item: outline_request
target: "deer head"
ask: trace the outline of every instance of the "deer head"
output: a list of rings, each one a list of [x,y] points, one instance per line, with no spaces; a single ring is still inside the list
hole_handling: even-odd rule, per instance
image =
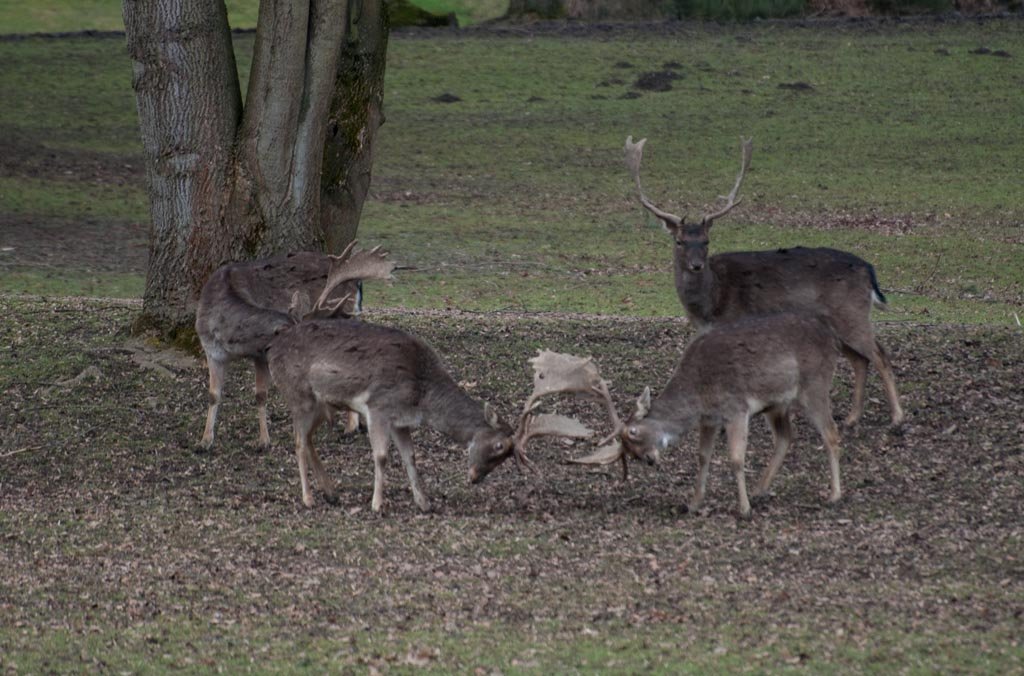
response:
[[[593,435],[592,431],[577,420],[563,415],[536,412],[542,398],[558,394],[569,394],[604,402],[615,429],[620,425],[606,382],[601,378],[591,358],[585,358],[544,350],[530,360],[534,370],[534,389],[524,405],[516,426],[511,435],[511,444],[503,448],[497,441],[492,448],[482,447],[476,457],[471,457],[470,479],[476,484],[511,455],[521,468],[535,470],[534,464],[524,452],[532,438],[544,436],[583,439]],[[495,423],[488,423],[497,429],[499,422],[494,415]]]
[[[637,400],[635,410],[626,423],[617,425],[611,435],[604,439],[601,446],[590,455],[571,460],[572,463],[586,465],[604,465],[621,462],[625,472],[627,454],[653,465],[659,461],[659,451],[665,447],[665,435],[644,421],[650,411],[651,399],[650,387],[646,387]]]
[[[719,196],[719,200],[724,200],[724,204],[717,210],[703,214],[698,222],[686,224],[686,216],[680,216],[661,210],[645,196],[641,187],[639,174],[645,138],[635,143],[629,135],[625,143],[625,161],[635,182],[641,204],[662,222],[666,230],[676,242],[676,257],[682,257],[682,266],[684,270],[695,273],[701,271],[707,263],[708,254],[709,232],[715,220],[727,214],[743,200],[737,196],[752,155],[752,138],[741,139],[741,168],[731,192],[726,196]]]

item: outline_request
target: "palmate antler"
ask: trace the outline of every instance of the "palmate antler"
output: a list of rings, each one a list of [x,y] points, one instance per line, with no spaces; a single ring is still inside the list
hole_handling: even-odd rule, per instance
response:
[[[574,418],[555,414],[535,414],[534,410],[541,399],[550,395],[566,393],[605,402],[616,435],[621,426],[605,380],[602,379],[592,359],[544,350],[530,360],[534,370],[534,389],[524,406],[515,431],[514,455],[521,466],[532,467],[532,463],[524,453],[529,440],[538,436],[556,436],[570,438],[586,438],[594,434],[591,430]]]
[[[352,241],[339,256],[330,256],[330,268],[324,288],[317,300],[310,308],[298,313],[304,319],[312,316],[331,317],[352,297],[350,293],[332,301],[328,300],[332,292],[340,285],[352,280],[380,279],[385,280],[392,279],[392,273],[396,266],[395,262],[387,260],[388,252],[383,250],[378,246],[372,249],[355,251],[356,242]],[[293,308],[301,308],[303,304],[308,306],[308,299],[299,298],[297,292],[292,301],[293,317],[297,312]]]

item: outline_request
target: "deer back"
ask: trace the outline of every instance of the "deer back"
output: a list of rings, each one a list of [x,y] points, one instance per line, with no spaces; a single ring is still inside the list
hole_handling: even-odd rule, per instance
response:
[[[664,391],[651,406],[651,417],[676,416],[681,407],[693,407],[712,421],[723,421],[753,409],[757,410],[776,405],[786,406],[806,391],[828,391],[839,354],[840,345],[829,322],[821,316],[809,313],[789,312],[778,314],[749,317],[714,327],[694,340],[685,350],[679,364]]]
[[[721,253],[710,257],[708,275],[686,274],[680,263],[677,249],[676,272],[677,292],[690,317],[699,325],[733,321],[746,316],[791,311],[821,313],[830,319],[837,334],[842,338],[858,332],[869,319],[872,302],[884,302],[884,297],[878,288],[872,265],[854,255],[833,249],[796,247],[771,251]]]
[[[292,406],[310,405],[331,409],[346,408],[368,410],[374,415],[384,416],[396,427],[411,427],[428,424],[460,441],[469,441],[475,431],[487,427],[483,405],[466,395],[451,377],[432,348],[421,340],[401,330],[350,319],[316,319],[302,322],[273,339],[268,352],[269,365],[275,383]]]
[[[330,257],[316,252],[299,252],[253,261],[226,264],[214,272],[203,287],[197,309],[196,329],[206,350],[227,358],[261,356],[278,330],[293,323],[289,310],[294,293],[298,291],[313,299],[322,290],[330,268]],[[348,309],[356,312],[360,307],[361,299],[356,282],[337,288],[335,295],[353,294],[354,300]]]

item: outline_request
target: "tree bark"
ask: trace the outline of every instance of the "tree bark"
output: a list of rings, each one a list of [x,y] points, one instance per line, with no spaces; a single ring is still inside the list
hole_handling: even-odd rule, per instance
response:
[[[380,0],[349,0],[349,31],[341,51],[327,125],[321,180],[321,201],[320,221],[327,252],[338,253],[354,239],[365,199],[368,193],[377,131],[383,122],[383,86],[389,30],[387,13]]]
[[[125,0],[123,7],[128,51],[133,63],[132,87],[135,91],[151,200],[150,256],[143,305],[153,324],[170,326],[186,322],[210,268],[210,262],[229,257],[230,243],[218,236],[225,203],[225,186],[230,174],[233,144],[242,109],[240,89],[224,3],[205,0]]]
[[[140,326],[156,328],[173,341],[189,341],[197,297],[208,275],[225,262],[299,250],[339,251],[354,238],[369,183],[373,143],[380,122],[388,22],[382,0],[261,0],[252,68],[243,109],[224,0],[124,0],[125,24],[150,185],[153,224],[149,270]]]

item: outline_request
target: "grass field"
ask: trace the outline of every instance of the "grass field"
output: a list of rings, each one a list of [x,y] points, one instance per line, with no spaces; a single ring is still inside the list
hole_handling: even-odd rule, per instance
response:
[[[1024,31],[1019,20],[947,23],[775,24],[730,27],[689,24],[564,35],[552,30],[394,35],[389,56],[385,127],[360,238],[388,245],[402,262],[420,268],[371,300],[388,305],[668,315],[680,312],[669,279],[671,248],[668,239],[637,204],[620,155],[626,134],[649,137],[643,180],[650,197],[669,210],[697,212],[731,183],[741,133],[755,137],[754,163],[744,187],[745,204],[714,228],[712,251],[822,244],[848,249],[874,262],[892,302],[888,320],[966,321],[1007,324],[1024,304],[1024,171],[1018,121],[1024,117],[1024,92],[1017,62],[1024,57]],[[0,131],[0,249],[5,291],[135,296],[141,292],[145,264],[147,207],[127,58],[119,38],[0,42]],[[639,91],[633,85],[642,72],[675,71],[669,92]],[[243,75],[248,65],[251,36],[235,40]],[[461,98],[453,104],[435,100],[445,92]],[[979,46],[1011,55],[973,54]]]
[[[206,405],[204,365],[129,335],[146,269],[148,204],[123,38],[0,39],[0,454],[0,673],[139,672],[516,673],[1024,673],[1024,571],[1020,506],[1024,493],[1024,352],[1014,313],[1024,317],[1023,22],[987,21],[644,26],[599,30],[573,25],[394,34],[389,54],[385,126],[360,240],[385,244],[408,270],[391,286],[367,284],[368,320],[397,325],[429,340],[469,391],[511,418],[529,392],[527,358],[543,347],[595,356],[623,413],[645,384],[660,389],[693,329],[684,322],[671,284],[671,243],[638,205],[620,155],[626,134],[649,137],[643,176],[647,194],[667,210],[697,213],[732,184],[741,134],[755,136],[755,155],[740,207],[714,227],[712,252],[805,244],[837,246],[872,260],[891,303],[878,332],[891,354],[908,422],[892,431],[876,374],[870,375],[866,417],[842,436],[844,501],[827,507],[824,454],[798,416],[796,441],[770,497],[756,504],[750,522],[735,518],[735,488],[720,448],[713,463],[706,509],[694,516],[682,510],[695,480],[692,438],[656,468],[635,467],[624,484],[610,471],[583,471],[562,461],[588,449],[536,443],[537,478],[502,466],[480,487],[467,484],[464,451],[432,431],[417,432],[417,463],[437,512],[417,513],[398,465],[389,468],[385,517],[369,514],[372,466],[365,437],[323,432],[319,443],[342,504],[302,508],[287,413],[276,391],[270,397],[271,452],[256,453],[250,368],[232,370],[213,452],[195,454]],[[46,18],[37,3],[0,5],[0,31],[109,29],[112,3],[97,2]],[[754,423],[748,465],[758,471],[767,459],[768,429]],[[674,71],[670,91],[641,91],[633,85],[642,73]],[[837,417],[850,406],[850,372],[844,365],[833,389]],[[556,406],[600,428],[600,413],[583,402]],[[253,38],[239,35],[235,41],[244,77]],[[67,24],[91,13],[90,26]]]
[[[430,430],[417,432],[417,464],[436,513],[418,513],[397,460],[388,467],[385,517],[369,513],[373,469],[366,437],[323,433],[318,443],[329,473],[339,484],[340,505],[302,506],[287,414],[276,391],[270,398],[271,452],[257,453],[250,369],[236,366],[229,381],[215,449],[196,455],[206,402],[203,364],[128,339],[126,328],[139,303],[82,299],[61,301],[0,298],[0,376],[0,607],[0,673],[187,672],[448,673],[1020,673],[1024,668],[1024,569],[1020,507],[1024,494],[1024,444],[1021,332],[1009,327],[882,325],[880,338],[890,349],[909,420],[899,433],[887,433],[888,416],[877,378],[871,377],[864,421],[842,436],[844,501],[826,505],[827,462],[812,432],[798,417],[795,443],[768,498],[757,502],[750,522],[735,518],[736,490],[721,445],[713,460],[706,511],[684,513],[696,474],[692,438],[655,468],[633,465],[628,483],[614,471],[591,471],[564,464],[587,449],[536,442],[529,453],[543,472],[534,478],[503,465],[478,487],[467,483],[465,450]],[[402,327],[432,342],[471,392],[511,418],[532,386],[526,358],[540,347],[593,355],[624,413],[645,383],[659,388],[693,330],[678,319],[593,318],[372,310],[368,319]],[[770,455],[766,424],[753,424],[748,467],[759,472]],[[554,407],[606,430],[597,406],[562,400]],[[849,407],[849,373],[843,371],[835,389],[836,415]]]

